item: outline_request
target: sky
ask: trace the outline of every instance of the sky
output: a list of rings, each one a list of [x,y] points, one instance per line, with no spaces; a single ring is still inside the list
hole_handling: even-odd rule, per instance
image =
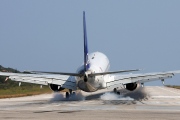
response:
[[[180,18],[179,14],[180,8],[180,0],[107,0],[0,0],[0,65],[17,69],[21,71],[28,70],[58,71],[61,72],[75,72],[78,67],[82,64],[83,60],[83,11],[86,11],[87,36],[88,37],[89,51],[92,52],[98,51],[106,54],[110,61],[110,71],[130,69],[135,69],[139,68],[143,70],[137,73],[158,72],[176,70],[180,70]],[[180,85],[180,74],[173,78],[165,81],[166,84],[175,85]],[[161,85],[161,81],[155,81],[157,82],[146,83],[145,85]]]

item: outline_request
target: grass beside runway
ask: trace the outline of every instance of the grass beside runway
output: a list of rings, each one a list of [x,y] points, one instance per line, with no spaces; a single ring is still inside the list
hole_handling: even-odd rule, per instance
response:
[[[18,83],[16,82],[10,81],[14,83],[12,84],[11,82],[10,84],[8,83],[0,84],[0,98],[6,98],[19,97],[28,96],[41,94],[46,93],[50,93],[52,92],[49,88],[48,86],[43,86],[43,87],[41,90],[40,87],[41,86],[37,85],[25,83],[21,83],[23,84],[19,87]]]
[[[48,86],[43,86],[42,90],[41,88],[40,90],[40,85],[38,85],[27,83],[21,83],[21,85],[19,88],[19,83],[14,81],[9,80],[5,81],[6,77],[0,76],[0,98],[8,98],[17,97],[28,96],[41,94],[46,93],[50,93],[52,92],[49,88]],[[15,69],[11,68],[6,68],[0,65],[0,71],[7,72],[19,73],[19,71]]]
[[[167,85],[165,86],[169,87],[177,89],[180,89],[180,86],[172,85]]]

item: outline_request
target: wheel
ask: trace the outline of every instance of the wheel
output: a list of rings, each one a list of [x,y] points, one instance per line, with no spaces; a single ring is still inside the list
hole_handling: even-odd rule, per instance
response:
[[[119,94],[117,95],[120,95],[120,92],[119,91],[115,93]]]
[[[70,96],[72,94],[72,90],[70,88],[69,90]]]
[[[114,88],[113,91],[114,93],[120,95],[120,92],[116,90],[118,89],[116,88]]]
[[[76,95],[76,92],[72,92],[72,95]]]
[[[117,89],[115,87],[113,90],[114,93],[117,93]]]
[[[68,100],[69,96],[69,92],[66,92],[66,97]]]

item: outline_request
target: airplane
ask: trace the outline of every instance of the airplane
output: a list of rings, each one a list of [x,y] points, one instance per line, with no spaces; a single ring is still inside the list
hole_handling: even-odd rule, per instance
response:
[[[180,70],[164,72],[149,73],[139,74],[134,74],[130,73],[126,74],[122,74],[120,73],[139,71],[140,69],[123,70],[117,71],[109,71],[110,65],[110,63],[108,57],[104,54],[100,52],[96,52],[90,53],[88,51],[88,45],[86,27],[85,11],[83,11],[83,23],[84,43],[84,59],[83,64],[79,67],[75,73],[57,72],[35,71],[26,71],[22,73],[18,73],[0,72],[0,76],[5,76],[7,81],[7,79],[20,82],[19,83],[19,87],[23,81],[24,82],[38,84],[42,87],[42,85],[48,85],[52,91],[57,92],[61,92],[59,91],[65,92],[65,97],[68,98],[72,95],[78,90],[81,90],[87,92],[94,92],[103,89],[108,89],[114,91],[114,92],[119,94],[118,90],[120,89],[124,89],[124,88],[130,91],[134,91],[137,87],[139,84],[143,87],[145,82],[148,82],[156,80],[161,80],[164,85],[164,80],[168,78],[172,78],[175,74],[179,74]]]

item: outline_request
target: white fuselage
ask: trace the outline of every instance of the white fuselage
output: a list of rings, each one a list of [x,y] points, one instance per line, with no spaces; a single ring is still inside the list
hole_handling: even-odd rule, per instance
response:
[[[86,72],[87,76],[88,76],[88,79],[85,83],[84,78],[85,77],[76,77],[77,87],[82,90],[88,92],[93,92],[99,90],[97,89],[102,89],[106,87],[106,85],[104,85],[105,81],[104,76],[108,76],[106,75],[101,75],[95,76],[93,77],[87,75],[89,74],[94,73],[98,73],[107,72],[109,70],[110,64],[108,59],[107,56],[102,53],[98,52],[95,52],[88,55],[88,62],[89,66],[90,66]],[[81,65],[78,69],[77,72],[79,73],[83,72],[84,66],[85,65]]]

